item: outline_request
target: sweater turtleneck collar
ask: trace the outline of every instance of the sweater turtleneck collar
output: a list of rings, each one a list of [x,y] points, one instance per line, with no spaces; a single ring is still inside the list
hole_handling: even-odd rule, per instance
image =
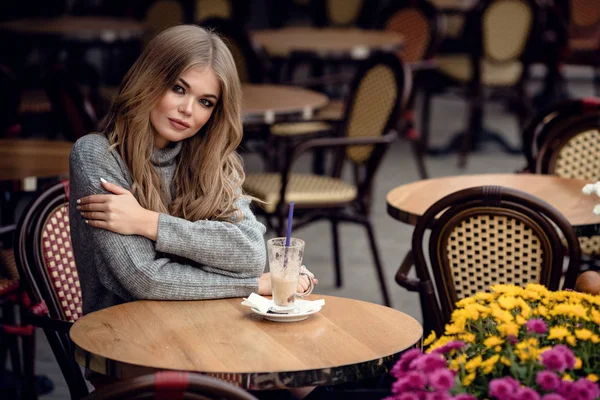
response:
[[[175,159],[180,152],[182,147],[182,142],[177,142],[162,149],[155,149],[152,158],[152,164],[158,167],[162,167],[170,164],[175,162]]]

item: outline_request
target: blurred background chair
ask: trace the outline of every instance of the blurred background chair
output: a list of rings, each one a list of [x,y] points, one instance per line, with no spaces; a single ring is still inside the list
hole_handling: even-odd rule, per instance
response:
[[[195,373],[171,371],[162,371],[133,378],[120,382],[112,384],[94,392],[84,399],[89,400],[101,400],[134,399],[138,400],[165,399],[178,399],[229,400],[257,400],[254,396],[240,388],[224,381]]]
[[[311,0],[313,24],[318,27],[349,27],[370,28],[374,22],[373,19],[376,8],[366,0]]]
[[[43,329],[52,350],[67,384],[72,398],[79,399],[89,394],[86,383],[80,368],[74,358],[74,348],[68,334],[70,327],[82,314],[80,285],[72,251],[70,236],[68,193],[68,180],[56,184],[43,191],[25,210],[18,224],[15,239],[15,257],[22,287],[26,291],[35,311],[27,314],[27,321],[32,325]]]
[[[496,142],[509,152],[517,151],[507,143],[502,135],[490,132],[484,132],[483,120],[484,112],[484,88],[502,89],[513,102],[520,127],[523,127],[530,111],[529,100],[524,87],[530,61],[529,57],[531,44],[537,28],[538,6],[534,0],[486,0],[478,3],[466,16],[465,28],[467,40],[468,54],[436,56],[438,70],[434,74],[430,74],[424,89],[421,130],[424,145],[428,147],[429,137],[430,102],[434,93],[445,87],[461,87],[468,103],[469,113],[467,127],[464,133],[454,137],[446,148],[434,152],[446,152],[459,149],[460,154],[459,165],[464,166],[469,152],[484,142],[490,140]]]
[[[559,212],[542,200],[519,191],[496,186],[484,186],[462,190],[451,194],[434,203],[418,221],[412,237],[412,250],[417,279],[408,277],[412,267],[411,263],[403,263],[397,273],[396,280],[399,285],[420,295],[424,326],[424,332],[435,331],[438,335],[442,333],[458,300],[490,289],[494,284],[509,284],[524,286],[529,283],[539,283],[554,291],[559,289],[566,253],[568,257],[568,265],[562,288],[573,289],[579,270],[580,250],[578,241],[570,224]],[[429,268],[425,258],[425,249],[429,249]],[[560,237],[566,240],[566,252]],[[426,230],[431,230],[429,237],[425,238]],[[430,276],[429,269],[431,269],[434,279]]]
[[[359,73],[354,83],[347,111],[337,137],[313,139],[303,142],[294,149],[281,173],[248,174],[244,186],[245,191],[265,201],[264,209],[260,210],[266,217],[268,226],[280,235],[285,233],[285,219],[290,202],[295,202],[294,228],[298,229],[309,223],[324,219],[329,220],[331,225],[337,288],[342,286],[341,259],[338,224],[343,221],[358,223],[364,226],[367,232],[385,305],[390,303],[373,229],[369,218],[375,174],[387,149],[397,136],[393,131],[410,87],[410,74],[394,54],[376,54],[361,64]],[[315,148],[331,150],[331,171],[325,176],[292,173],[292,167],[302,153]],[[354,184],[347,184],[342,178],[343,167],[347,163],[353,168]]]
[[[425,148],[426,144],[422,142],[422,138],[414,123],[415,113],[415,99],[420,91],[428,70],[435,67],[435,54],[439,41],[439,21],[437,9],[430,3],[424,0],[413,1],[409,0],[394,1],[381,11],[378,23],[378,28],[399,33],[404,39],[402,50],[397,54],[411,70],[413,74],[412,84],[412,91],[407,103],[405,111],[399,120],[398,130],[411,142],[413,153],[417,162],[417,167],[421,178],[425,180],[428,176],[424,160]]]

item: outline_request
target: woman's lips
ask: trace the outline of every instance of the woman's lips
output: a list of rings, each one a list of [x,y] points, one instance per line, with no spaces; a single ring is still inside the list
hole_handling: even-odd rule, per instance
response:
[[[187,124],[179,120],[175,119],[168,118],[169,121],[171,125],[172,126],[176,129],[181,131],[185,130],[189,128],[189,124]]]

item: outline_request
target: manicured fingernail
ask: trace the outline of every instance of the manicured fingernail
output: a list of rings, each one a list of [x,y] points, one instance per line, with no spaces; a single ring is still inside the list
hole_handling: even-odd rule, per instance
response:
[[[76,202],[78,204],[82,203],[81,202],[81,199],[77,199]]]
[[[86,218],[84,221],[87,225],[89,222]]]
[[[79,206],[76,206],[76,209],[79,210],[81,209],[81,206],[77,205]],[[79,204],[79,201],[78,202]]]
[[[103,183],[107,183],[107,182],[104,178],[100,178],[101,182]]]

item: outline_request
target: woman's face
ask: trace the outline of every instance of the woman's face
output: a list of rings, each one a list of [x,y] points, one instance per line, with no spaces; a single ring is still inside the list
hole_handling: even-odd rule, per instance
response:
[[[150,112],[150,121],[154,129],[154,142],[156,148],[164,148],[171,142],[177,142],[193,136],[204,126],[211,116],[221,94],[221,85],[213,70],[208,67],[196,66],[188,69],[181,75],[172,88],[167,91]]]

